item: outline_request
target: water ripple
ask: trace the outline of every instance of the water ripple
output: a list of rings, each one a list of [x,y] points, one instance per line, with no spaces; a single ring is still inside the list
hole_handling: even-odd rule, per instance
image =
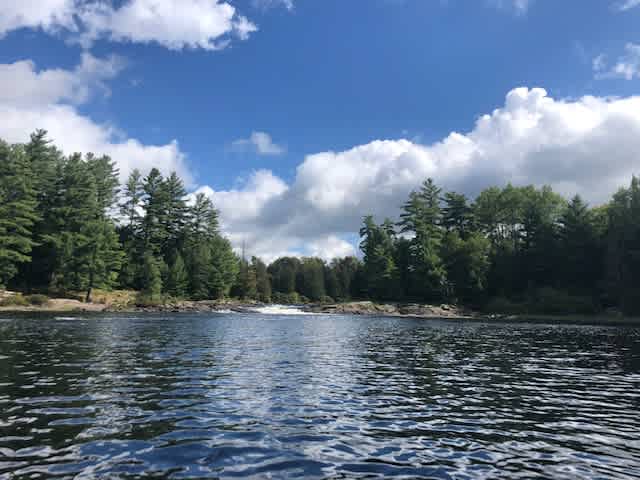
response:
[[[138,478],[142,476],[178,479],[213,478],[382,478],[493,479],[500,478],[617,479],[640,478],[640,335],[637,330],[577,326],[521,325],[329,316],[256,315],[175,315],[13,318],[0,322],[0,480],[43,478]]]

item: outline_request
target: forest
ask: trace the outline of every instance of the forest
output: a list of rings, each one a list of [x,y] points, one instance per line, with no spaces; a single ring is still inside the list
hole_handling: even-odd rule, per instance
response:
[[[91,301],[94,289],[125,289],[138,291],[138,304],[160,303],[170,299],[210,299],[233,298],[279,303],[330,302],[357,299],[406,302],[455,303],[499,313],[594,313],[611,309],[630,314],[640,313],[640,183],[634,176],[627,187],[620,188],[606,205],[590,207],[578,196],[567,200],[549,187],[519,186],[487,187],[473,201],[461,193],[443,192],[431,178],[409,195],[398,218],[376,222],[374,215],[365,217],[360,231],[362,258],[346,257],[327,262],[318,258],[283,257],[267,266],[261,259],[238,256],[220,230],[218,212],[206,195],[189,196],[181,179],[174,173],[165,177],[155,168],[144,176],[135,169],[122,186],[114,163],[110,157],[76,153],[66,156],[47,138],[47,133],[39,129],[26,144],[10,144],[0,141],[0,286],[28,293],[35,292],[61,296],[81,292],[86,301]]]

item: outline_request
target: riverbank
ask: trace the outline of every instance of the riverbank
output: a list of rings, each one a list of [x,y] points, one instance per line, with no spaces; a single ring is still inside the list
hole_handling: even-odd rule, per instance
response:
[[[0,313],[36,312],[45,313],[225,313],[261,313],[267,310],[271,313],[289,313],[295,311],[302,313],[316,314],[370,316],[380,316],[404,318],[437,318],[506,323],[530,323],[635,326],[640,327],[640,318],[623,316],[609,313],[584,315],[516,314],[498,314],[478,312],[458,306],[445,304],[437,305],[410,303],[377,303],[370,301],[360,301],[324,304],[319,303],[315,304],[297,305],[294,310],[285,306],[280,309],[275,305],[233,299],[192,301],[186,300],[172,300],[162,303],[141,305],[135,303],[135,292],[127,291],[99,292],[94,296],[95,302],[84,302],[78,299],[60,298],[50,298],[39,295],[22,297],[14,292],[1,292],[0,297]],[[6,299],[12,296],[18,297],[19,301],[7,302]]]

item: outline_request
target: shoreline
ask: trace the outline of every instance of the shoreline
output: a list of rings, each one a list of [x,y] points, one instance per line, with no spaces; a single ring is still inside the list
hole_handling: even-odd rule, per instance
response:
[[[392,318],[435,319],[501,323],[538,323],[599,326],[640,326],[640,317],[627,317],[608,314],[577,315],[573,314],[562,315],[552,314],[495,314],[478,312],[452,305],[434,305],[410,303],[376,303],[368,301],[298,305],[294,306],[307,314],[320,314],[366,316],[382,316]],[[49,299],[46,305],[12,306],[0,306],[0,314],[31,313],[59,314],[106,313],[256,313],[256,309],[272,306],[274,304],[255,303],[229,300],[179,301],[159,305],[133,306],[111,305],[107,303],[85,303],[75,299]]]

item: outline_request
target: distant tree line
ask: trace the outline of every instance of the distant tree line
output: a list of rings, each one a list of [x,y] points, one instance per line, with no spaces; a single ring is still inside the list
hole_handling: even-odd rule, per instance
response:
[[[283,257],[268,265],[255,256],[249,260],[237,256],[220,232],[217,211],[206,195],[198,194],[189,201],[182,180],[174,173],[165,177],[155,168],[145,176],[135,169],[122,187],[118,182],[118,172],[110,157],[75,154],[66,156],[51,144],[44,131],[35,132],[27,144],[0,143],[0,286],[55,293],[82,292],[90,301],[93,289],[135,289],[144,301],[161,301],[167,297],[199,299],[239,298],[282,303],[360,299],[395,301],[460,303],[496,311],[541,311],[547,313],[589,313],[612,307],[628,313],[640,313],[640,183],[634,176],[629,187],[620,189],[606,205],[591,209],[578,195],[568,201],[548,187],[492,187],[482,191],[473,202],[460,193],[444,192],[430,179],[409,196],[398,219],[376,223],[373,216],[365,217],[360,233],[363,258],[348,257],[326,262],[318,258]]]
[[[371,216],[366,217],[361,230],[364,278],[367,297],[384,300],[399,299],[431,302],[445,301],[458,302],[495,311],[551,313],[591,313],[607,308],[617,308],[629,314],[640,313],[640,182],[635,176],[627,188],[621,188],[606,205],[591,209],[578,195],[568,201],[548,187],[493,187],[483,190],[473,203],[462,194],[443,191],[429,178],[420,189],[411,193],[397,222],[389,220],[377,225]]]

